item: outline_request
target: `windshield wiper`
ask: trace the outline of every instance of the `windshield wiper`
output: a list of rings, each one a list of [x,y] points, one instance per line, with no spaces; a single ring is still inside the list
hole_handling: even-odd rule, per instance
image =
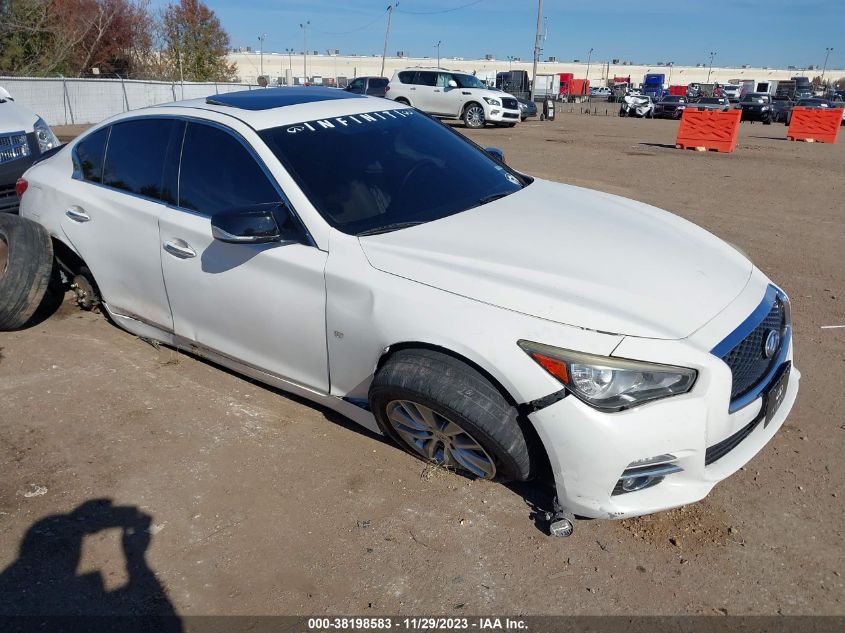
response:
[[[356,234],[358,236],[365,236],[382,234],[421,224],[424,222],[421,221],[408,221],[404,222],[399,222],[369,229]]]
[[[476,202],[480,206],[494,201],[509,195],[514,192],[501,192],[499,193],[493,194],[483,197]]]

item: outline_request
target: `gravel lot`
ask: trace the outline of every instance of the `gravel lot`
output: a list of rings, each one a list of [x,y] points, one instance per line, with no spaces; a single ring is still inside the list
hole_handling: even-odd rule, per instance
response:
[[[48,320],[23,331],[0,334],[0,569],[19,561],[0,576],[0,595],[20,599],[23,579],[37,577],[41,585],[28,587],[31,600],[45,592],[66,607],[100,599],[116,608],[172,610],[179,614],[481,614],[844,614],[843,493],[845,329],[821,329],[826,325],[845,325],[845,140],[834,146],[785,141],[785,127],[743,123],[737,151],[731,155],[674,150],[677,122],[578,115],[577,109],[550,122],[533,121],[511,129],[487,129],[469,134],[479,144],[503,147],[509,164],[532,175],[623,195],[672,210],[739,246],[793,297],[797,365],[803,373],[802,389],[793,413],[777,437],[743,469],[695,506],[633,520],[579,522],[571,539],[549,539],[531,518],[531,502],[548,502],[544,491],[471,481],[430,468],[334,414],[166,348],[157,349],[112,326],[101,315],[80,312],[68,301]]]

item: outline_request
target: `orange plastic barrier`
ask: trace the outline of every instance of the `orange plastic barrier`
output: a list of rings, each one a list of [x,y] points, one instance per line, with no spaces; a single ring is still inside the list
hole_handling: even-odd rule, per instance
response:
[[[835,143],[842,123],[843,109],[794,107],[791,112],[790,124],[786,135],[789,140],[830,143]]]
[[[735,150],[741,117],[741,110],[711,111],[695,110],[688,106],[683,112],[676,140],[676,147],[686,149],[704,149],[730,153]]]

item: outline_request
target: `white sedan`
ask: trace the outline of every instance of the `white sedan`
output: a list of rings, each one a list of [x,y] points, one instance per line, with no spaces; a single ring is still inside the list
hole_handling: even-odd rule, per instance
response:
[[[760,451],[781,426],[796,398],[800,374],[793,366],[789,302],[785,294],[736,249],[676,215],[628,199],[528,177],[424,113],[397,103],[320,88],[281,88],[222,95],[131,112],[105,121],[24,174],[21,215],[0,225],[8,250],[7,283],[26,254],[28,283],[8,284],[0,302],[0,327],[19,325],[38,297],[54,254],[85,308],[100,302],[116,324],[137,335],[187,349],[266,383],[319,402],[392,439],[411,454],[473,477],[516,481],[553,476],[557,493],[558,533],[569,534],[572,515],[620,519],[695,502]]]

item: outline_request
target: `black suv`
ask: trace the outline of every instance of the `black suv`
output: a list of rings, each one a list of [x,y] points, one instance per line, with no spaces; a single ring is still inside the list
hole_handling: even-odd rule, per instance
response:
[[[764,124],[767,125],[772,123],[774,111],[772,99],[768,93],[748,93],[739,101],[739,106],[742,111],[741,120],[746,121],[760,121]]]

